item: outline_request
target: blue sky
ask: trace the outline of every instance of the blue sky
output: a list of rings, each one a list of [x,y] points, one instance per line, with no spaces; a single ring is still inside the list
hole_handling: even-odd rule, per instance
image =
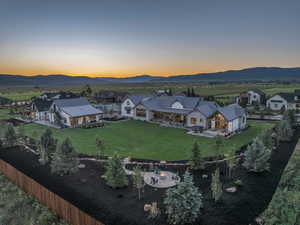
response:
[[[50,1],[32,0],[0,0],[0,73],[21,74],[29,75],[38,74],[54,74],[61,73],[74,75],[109,76],[127,76],[141,74],[164,75],[187,74],[203,72],[210,72],[258,66],[270,66],[293,67],[300,66],[300,1],[258,0],[245,1],[241,0],[216,0],[200,1],[188,0],[184,1],[170,0],[121,0],[117,1],[87,0],[54,0]]]

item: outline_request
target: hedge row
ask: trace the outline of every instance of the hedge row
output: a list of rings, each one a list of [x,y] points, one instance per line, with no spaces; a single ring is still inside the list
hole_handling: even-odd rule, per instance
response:
[[[300,139],[296,146],[295,150],[288,163],[282,175],[281,179],[274,195],[268,207],[262,215],[263,220],[265,225],[300,225]]]

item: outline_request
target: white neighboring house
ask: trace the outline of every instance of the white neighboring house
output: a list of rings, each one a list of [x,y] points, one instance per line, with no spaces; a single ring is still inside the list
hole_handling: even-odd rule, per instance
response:
[[[240,93],[241,94],[237,97],[236,102],[240,104],[244,104],[251,105],[254,103],[265,104],[266,100],[266,95],[262,90],[255,88],[256,89],[251,89],[247,91]]]
[[[101,110],[97,109],[90,104],[87,99],[83,98],[72,98],[70,99],[62,99],[54,100],[50,108],[50,122],[57,124],[62,124],[66,127],[72,127],[72,128],[87,124],[96,123],[101,121],[103,113]]]
[[[288,110],[292,109],[296,109],[295,94],[293,93],[280,93],[273,96],[267,100],[267,107],[275,111],[284,110],[288,109]]]
[[[50,113],[49,111],[51,106],[53,102],[54,101],[49,100],[45,100],[37,98],[32,101],[31,107],[31,111],[30,116],[32,120],[37,121],[49,121],[50,119]]]
[[[202,101],[201,98],[195,97],[173,96],[136,95],[127,96],[121,106],[121,116],[137,120],[149,121],[159,123],[165,125],[169,125],[179,127],[193,128],[198,127],[204,130],[210,129],[215,130],[219,130],[226,134],[228,134],[246,128],[246,114],[244,109],[237,104],[234,104],[223,107],[218,106],[215,102],[209,101]]]

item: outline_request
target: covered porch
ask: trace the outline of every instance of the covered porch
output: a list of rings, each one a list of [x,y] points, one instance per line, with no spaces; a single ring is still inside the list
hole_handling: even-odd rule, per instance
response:
[[[181,127],[185,127],[186,123],[186,115],[182,114],[183,113],[167,112],[151,111],[152,115],[151,122],[156,122],[162,125],[162,126]]]

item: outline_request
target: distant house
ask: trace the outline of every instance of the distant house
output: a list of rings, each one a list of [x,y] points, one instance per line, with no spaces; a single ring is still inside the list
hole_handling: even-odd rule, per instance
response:
[[[32,120],[38,121],[42,121],[42,120],[46,121],[50,121],[50,108],[53,102],[52,100],[46,100],[38,98],[32,101],[31,108],[30,116]]]
[[[256,89],[251,89],[245,92],[241,92],[237,99],[237,103],[238,103],[241,105],[251,105],[255,103],[261,104],[265,104],[266,102],[266,95],[262,90],[255,88]]]
[[[288,109],[289,110],[296,109],[300,109],[300,90],[295,90],[295,92],[293,93],[279,93],[273,96],[267,100],[267,107],[275,111],[284,110]]]
[[[127,92],[120,92],[116,91],[104,90],[105,91],[100,91],[96,93],[95,92],[94,99],[95,101],[101,103],[121,103],[123,100],[128,94]]]
[[[96,123],[101,121],[103,112],[101,110],[97,109],[90,104],[87,99],[83,98],[72,98],[68,99],[62,99],[54,100],[50,108],[50,122],[63,125],[67,127],[72,127],[72,128],[87,124]]]
[[[65,99],[72,98],[78,98],[79,96],[80,95],[70,92],[66,92],[62,91],[60,92],[46,92],[44,93],[40,96],[38,98],[46,100]]]
[[[174,126],[190,128],[199,127],[203,130],[219,130],[225,134],[229,134],[242,129],[246,127],[246,115],[245,110],[238,105],[234,104],[223,107],[221,107],[213,101],[202,101],[202,99],[197,97],[171,96],[167,96],[139,95],[131,95],[124,100],[121,106],[121,115],[125,117],[137,120],[141,120]]]

